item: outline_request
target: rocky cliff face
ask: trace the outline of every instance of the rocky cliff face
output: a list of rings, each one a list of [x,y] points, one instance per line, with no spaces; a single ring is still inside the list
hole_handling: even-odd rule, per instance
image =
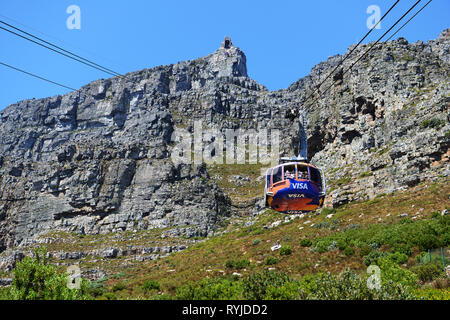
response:
[[[50,230],[63,230],[81,233],[105,233],[124,230],[176,227],[176,233],[190,236],[211,234],[223,217],[230,215],[230,200],[210,177],[205,164],[177,164],[170,160],[174,145],[174,131],[179,127],[193,133],[195,120],[201,120],[204,128],[229,129],[280,129],[282,155],[294,155],[297,148],[297,110],[306,109],[308,113],[310,154],[313,162],[324,168],[332,188],[327,200],[329,205],[339,205],[352,200],[370,198],[381,192],[388,192],[414,185],[423,180],[448,177],[449,169],[449,33],[447,29],[437,40],[410,44],[403,39],[381,44],[343,76],[335,76],[336,83],[324,95],[305,102],[317,83],[329,73],[342,57],[337,55],[314,67],[309,75],[284,90],[270,91],[247,76],[245,53],[226,40],[214,54],[195,60],[133,72],[121,77],[95,81],[66,95],[36,100],[24,100],[1,111],[0,126],[0,251],[19,244],[26,239]],[[342,65],[345,71],[368,46],[362,46]],[[320,89],[328,88],[334,79],[329,79]]]

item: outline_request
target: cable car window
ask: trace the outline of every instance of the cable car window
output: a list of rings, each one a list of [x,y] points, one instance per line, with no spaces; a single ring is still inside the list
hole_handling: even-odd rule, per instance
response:
[[[298,179],[302,179],[309,180],[308,169],[308,167],[304,165],[298,165]]]
[[[272,171],[270,168],[266,173],[266,185],[269,187],[271,187],[271,177]]]
[[[311,180],[319,185],[321,185],[321,175],[318,169],[310,167],[310,170]]]
[[[281,166],[279,167],[275,167],[272,172],[273,178],[273,183],[275,184],[277,182],[282,181],[282,168]]]
[[[284,168],[284,179],[295,179],[295,173],[296,169],[295,165],[285,165]]]

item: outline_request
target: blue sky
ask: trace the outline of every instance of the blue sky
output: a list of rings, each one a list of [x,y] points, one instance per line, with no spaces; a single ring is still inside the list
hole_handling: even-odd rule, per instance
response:
[[[285,88],[295,81],[308,74],[313,66],[333,55],[345,53],[347,47],[359,41],[368,30],[366,22],[370,15],[366,12],[369,5],[378,5],[382,16],[395,1],[389,0],[296,1],[234,0],[221,1],[132,0],[125,1],[111,0],[43,0],[35,1],[16,0],[0,2],[0,19],[5,21],[98,63],[122,73],[194,59],[216,51],[225,35],[231,36],[233,43],[246,53],[249,76],[272,90]],[[78,88],[94,80],[110,76],[61,56],[4,31],[0,29],[0,61],[74,88]],[[40,98],[66,93],[68,90],[28,76],[0,65],[0,110],[12,103],[29,98]],[[394,38],[402,36],[411,42],[436,38],[442,30],[449,27],[450,0],[434,0]],[[375,29],[365,42],[374,41],[413,4],[416,0],[401,0],[381,24],[381,29]],[[77,5],[81,11],[81,29],[67,29],[66,22],[70,15],[65,10],[71,5]],[[428,1],[422,0],[416,10]]]

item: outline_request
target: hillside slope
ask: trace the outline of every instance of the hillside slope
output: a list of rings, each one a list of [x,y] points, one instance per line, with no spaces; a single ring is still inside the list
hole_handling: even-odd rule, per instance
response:
[[[246,55],[234,45],[223,45],[214,53],[202,58],[130,73],[122,77],[95,81],[67,95],[35,100],[24,100],[1,111],[0,123],[0,251],[28,242],[41,234],[54,230],[84,234],[106,234],[112,232],[172,228],[171,234],[190,237],[212,235],[235,211],[233,207],[249,208],[244,214],[252,213],[254,206],[262,196],[257,172],[262,167],[259,163],[252,168],[235,164],[238,181],[252,169],[251,179],[243,178],[242,189],[251,184],[255,188],[245,197],[233,197],[236,182],[220,186],[224,167],[199,164],[173,163],[171,156],[175,142],[173,133],[180,129],[194,133],[194,120],[200,120],[204,129],[213,128],[223,132],[228,129],[280,130],[280,155],[292,155],[296,152],[298,123],[293,115],[300,109],[306,109],[309,117],[309,145],[311,160],[324,168],[332,188],[326,205],[338,206],[354,200],[369,200],[380,194],[411,187],[423,181],[449,177],[449,72],[448,57],[449,33],[446,29],[437,40],[409,44],[404,38],[381,44],[340,79],[336,78],[331,90],[313,104],[303,103],[314,87],[340,60],[342,56],[334,56],[314,67],[309,75],[283,90],[270,91],[247,76]],[[355,51],[354,55],[343,64],[344,70],[366,49],[366,44]],[[323,87],[332,84],[332,78]]]

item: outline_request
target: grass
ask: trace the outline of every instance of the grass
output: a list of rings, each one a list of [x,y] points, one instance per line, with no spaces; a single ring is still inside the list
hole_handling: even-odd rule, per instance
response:
[[[366,172],[362,172],[359,176],[359,178],[363,178],[365,177],[372,176],[373,174],[373,172],[371,171],[364,171]]]
[[[261,170],[266,166],[259,164],[214,164],[208,165],[208,171],[210,175],[224,192],[230,196],[231,200],[235,203],[237,203],[255,198],[264,196],[263,189],[264,191],[265,181],[264,177],[261,177]],[[238,185],[230,180],[234,175],[239,176],[247,176],[249,181],[241,181],[242,185]]]
[[[438,212],[449,207],[450,186],[445,178],[440,181],[424,183],[408,190],[390,194],[381,194],[373,200],[353,202],[334,209],[323,208],[321,213],[307,215],[284,223],[285,215],[269,209],[253,218],[254,224],[250,226],[245,226],[246,218],[235,219],[227,226],[226,233],[194,242],[187,249],[153,261],[137,262],[128,257],[121,257],[114,259],[98,259],[88,256],[81,259],[80,269],[98,268],[107,271],[110,276],[100,283],[110,295],[104,296],[104,292],[97,297],[122,299],[135,298],[163,298],[176,293],[177,289],[189,282],[195,282],[207,278],[228,277],[237,271],[243,277],[272,268],[295,278],[301,278],[307,275],[322,272],[340,273],[348,269],[364,273],[367,267],[361,254],[364,249],[367,255],[372,249],[354,245],[344,246],[338,241],[320,252],[313,249],[321,239],[339,240],[340,235],[350,232],[357,238],[366,237],[365,230],[376,230],[385,232],[403,229],[404,220],[398,216],[406,212],[413,223],[423,224]],[[162,229],[135,232],[122,232],[119,239],[116,234],[79,236],[69,233],[54,233],[45,236],[59,240],[46,245],[49,251],[60,251],[93,250],[99,247],[114,247],[132,244],[146,246],[154,246],[158,243],[181,243],[182,239],[172,238],[160,239]],[[409,269],[418,264],[416,257],[421,253],[417,245],[411,248],[411,255],[406,262]],[[283,252],[270,250],[276,240],[284,247]],[[424,290],[417,293],[430,297],[440,296],[439,293]],[[268,228],[274,221],[282,221],[277,227]],[[332,219],[326,218],[328,214],[333,214]]]
[[[351,203],[334,210],[334,217],[342,221],[338,229],[321,228],[317,229],[313,225],[324,222],[324,214],[308,216],[302,219],[296,219],[272,229],[263,229],[264,226],[284,217],[278,213],[268,210],[260,216],[257,222],[250,227],[237,227],[224,235],[212,237],[183,251],[172,255],[163,260],[142,263],[128,273],[127,287],[132,297],[145,294],[140,288],[145,280],[152,279],[159,282],[162,293],[172,294],[187,281],[198,281],[206,277],[212,278],[229,275],[237,271],[243,276],[262,271],[270,266],[294,276],[299,277],[312,273],[325,272],[339,273],[348,268],[363,273],[366,268],[358,249],[351,251],[330,250],[320,253],[302,244],[302,239],[308,238],[314,242],[321,238],[343,233],[345,228],[358,224],[358,228],[366,228],[370,225],[380,224],[380,229],[398,225],[401,220],[397,216],[406,211],[411,215],[418,210],[422,203],[422,199],[432,199],[424,207],[418,220],[429,219],[432,211],[441,210],[448,204],[449,184],[445,182],[431,185],[421,185],[407,191],[394,194],[380,196],[377,202],[367,202]],[[280,239],[283,247],[289,246],[291,254],[275,255],[270,248],[274,242]],[[416,246],[408,263],[415,263],[414,256],[420,253]],[[437,195],[430,191],[438,184],[442,192]],[[311,224],[303,224],[307,220],[311,220]],[[255,236],[255,230],[263,230]],[[259,244],[252,245],[257,239]],[[381,225],[378,218],[383,220]],[[173,268],[176,272],[169,272]]]
[[[445,120],[436,118],[431,118],[433,119],[429,119],[422,121],[421,126],[424,129],[429,128],[433,128],[437,130],[438,130],[444,126],[445,126]]]

